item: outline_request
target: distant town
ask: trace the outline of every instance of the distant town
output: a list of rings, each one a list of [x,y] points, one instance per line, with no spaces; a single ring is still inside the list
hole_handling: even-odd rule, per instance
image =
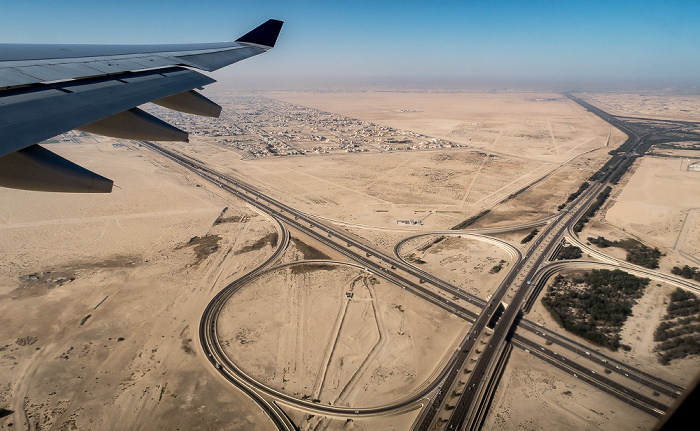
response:
[[[220,119],[185,114],[152,105],[147,108],[149,112],[190,133],[191,137],[202,137],[216,144],[233,148],[247,158],[257,158],[342,152],[351,153],[417,150],[462,147],[466,145],[413,132],[397,129],[289,103],[257,96],[230,96],[221,103],[224,109]]]

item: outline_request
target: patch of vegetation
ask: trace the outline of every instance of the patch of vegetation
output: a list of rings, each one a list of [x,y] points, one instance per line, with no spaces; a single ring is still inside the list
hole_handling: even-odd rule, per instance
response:
[[[595,181],[601,178],[605,175],[609,173],[613,165],[618,161],[621,156],[617,154],[615,150],[609,152],[613,157],[606,162],[602,167],[591,176],[590,180]]]
[[[576,246],[570,245],[569,246],[565,246],[561,248],[557,256],[557,260],[566,260],[577,259],[582,257],[582,252],[580,248]]]
[[[632,165],[636,160],[638,156],[630,156],[623,161],[615,172],[612,173],[608,179],[610,183],[614,184],[618,184],[619,181],[626,172]]]
[[[557,323],[569,331],[602,346],[616,351],[620,346],[620,331],[638,298],[642,296],[644,289],[649,283],[649,279],[640,278],[617,269],[615,270],[593,270],[580,276],[566,277],[559,274],[542,299],[542,303]]]
[[[588,237],[587,239],[590,243],[594,244],[601,248],[606,248],[611,246],[621,248],[628,251],[632,250],[642,245],[642,243],[634,239],[629,238],[624,240],[614,241],[609,240],[601,236],[596,237],[598,238]]]
[[[611,247],[616,247],[621,248],[627,251],[626,260],[632,263],[652,269],[659,268],[658,261],[663,255],[659,249],[646,246],[638,241],[633,239],[628,239],[617,241],[612,241],[600,236],[596,238],[590,237],[586,238],[590,243],[594,244],[602,248]],[[682,271],[682,269],[674,266],[674,270],[678,268],[678,271]],[[675,272],[674,274],[680,275]],[[700,280],[700,275],[698,279]]]
[[[218,218],[215,220],[214,225],[226,223],[238,223],[242,222],[247,221],[247,217],[244,215],[232,215],[224,218],[224,216],[228,210],[228,207],[225,207],[222,211]]]
[[[642,244],[632,249],[627,252],[626,260],[634,264],[648,268],[655,269],[659,267],[658,263],[661,256],[664,256],[659,249],[655,247],[653,249]]]
[[[16,339],[15,343],[19,346],[27,346],[35,344],[38,340],[38,337],[34,336],[24,336],[26,337],[21,337]]]
[[[451,228],[451,230],[459,230],[464,229],[469,226],[475,223],[475,222],[489,213],[491,211],[487,209],[472,217],[468,219],[463,221],[457,225]]]
[[[191,345],[192,339],[190,338],[186,338],[182,340],[181,347],[186,354],[195,355],[195,351],[193,349]]]
[[[417,256],[416,257],[415,253],[411,253],[410,255],[405,256],[405,258],[407,261],[419,264],[425,264],[426,262]]]
[[[590,183],[586,182],[585,182],[581,184],[579,188],[576,192],[572,193],[567,197],[567,201],[558,206],[559,211],[560,210],[564,208],[565,208],[568,203],[574,200],[584,192],[590,185]]]
[[[311,273],[317,271],[330,271],[338,267],[334,266],[336,265],[315,263],[311,263],[309,264],[301,264],[292,266],[292,274],[296,275],[300,274]]]
[[[243,215],[232,215],[234,216],[224,217],[219,217],[214,223],[214,225],[222,224],[227,223],[242,223],[247,221],[248,220],[247,216]]]
[[[274,232],[269,234],[264,237],[259,239],[255,243],[243,247],[239,250],[233,253],[237,255],[252,251],[259,250],[268,245],[273,248],[277,247],[278,239],[278,232]]]
[[[529,242],[539,233],[538,229],[535,228],[525,237],[521,240],[521,244],[524,244]]]
[[[317,249],[305,243],[299,239],[292,237],[291,239],[295,246],[303,255],[303,259],[308,260],[330,260],[329,256]]]
[[[576,224],[574,227],[574,232],[580,232],[588,221],[593,217],[609,196],[611,191],[611,187],[607,186],[598,196],[586,212]]]
[[[602,236],[598,236],[597,238],[589,237],[588,236],[587,241],[591,243],[596,245],[601,248],[606,248],[608,247],[617,245],[617,241],[613,241],[609,240]]]
[[[438,237],[429,243],[422,246],[417,249],[419,251],[425,251],[431,247],[446,239],[446,236],[440,236]]]
[[[700,299],[692,293],[677,288],[670,296],[666,314],[654,333],[654,341],[660,343],[654,348],[658,353],[659,362],[666,366],[674,359],[683,358],[700,353]]]
[[[689,267],[687,264],[683,267],[674,266],[671,272],[676,275],[678,275],[687,279],[692,279],[696,281],[700,281],[700,272],[697,267]]]
[[[489,270],[490,275],[491,274],[495,274],[501,271],[503,267],[503,265],[507,262],[504,260],[500,260],[500,262]]]
[[[217,251],[219,248],[218,244],[221,239],[218,235],[209,235],[201,237],[197,236],[193,237],[185,244],[177,247],[175,250],[193,246],[195,254],[195,261],[192,265],[197,265],[211,254]]]

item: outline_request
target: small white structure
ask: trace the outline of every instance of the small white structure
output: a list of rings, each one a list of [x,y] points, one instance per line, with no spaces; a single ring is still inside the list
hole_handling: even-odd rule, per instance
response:
[[[413,225],[422,226],[423,224],[424,223],[420,220],[411,220],[401,219],[397,219],[396,222],[396,224]]]

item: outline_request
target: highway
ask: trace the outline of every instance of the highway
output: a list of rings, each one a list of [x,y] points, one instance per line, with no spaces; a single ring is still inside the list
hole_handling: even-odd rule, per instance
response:
[[[301,212],[257,191],[247,184],[208,168],[204,163],[148,142],[140,143],[173,160],[230,193],[253,205],[276,221],[282,238],[275,252],[263,265],[224,288],[212,301],[203,315],[200,326],[200,340],[207,357],[220,373],[261,405],[279,429],[289,429],[290,423],[277,404],[279,402],[311,412],[342,417],[389,414],[426,406],[415,429],[428,429],[441,404],[488,323],[496,322],[494,314],[502,301],[508,302],[505,312],[497,321],[488,343],[471,374],[463,398],[453,412],[449,425],[461,426],[471,405],[489,406],[482,395],[490,391],[482,381],[497,383],[493,371],[505,363],[507,349],[505,341],[515,329],[537,334],[543,328],[520,317],[535,298],[545,274],[553,274],[566,263],[556,266],[544,264],[552,255],[570,229],[605,185],[605,177],[596,183],[569,205],[569,209],[549,218],[546,227],[536,238],[524,257],[517,248],[497,239],[464,231],[431,232],[427,234],[462,235],[490,241],[506,250],[513,259],[511,268],[488,303],[402,260],[398,253],[399,243],[395,249],[396,256],[388,256],[348,234],[318,221],[311,215]],[[216,333],[216,316],[225,302],[241,287],[263,273],[284,249],[289,238],[285,225],[292,227],[346,256],[367,270],[466,320],[475,322],[468,335],[454,354],[443,361],[446,365],[427,386],[393,404],[365,409],[356,409],[321,405],[274,392],[244,375],[225,355],[219,345]],[[615,367],[621,373],[648,387],[659,388],[662,393],[675,397],[683,389],[620,364]],[[513,346],[528,350],[553,364],[562,356],[538,344],[536,349],[516,333]],[[663,412],[666,407],[652,404],[643,394],[630,393],[624,400],[649,412]],[[614,385],[603,376],[596,374],[585,378],[610,394],[630,392]],[[549,333],[547,340],[569,351],[581,351],[583,347],[563,336]],[[472,417],[483,419],[486,410],[471,413]],[[607,363],[612,360],[597,352],[594,356]],[[566,371],[575,374],[579,368],[567,364]],[[544,224],[540,222],[520,225],[516,229]],[[466,306],[476,307],[483,311],[477,314]],[[636,136],[635,148],[642,139]],[[513,286],[520,286],[515,293],[511,292]],[[496,232],[487,228],[479,232]],[[620,159],[612,170],[622,164]],[[509,228],[496,228],[504,232]]]
[[[521,314],[522,305],[526,299],[536,272],[558,244],[562,234],[566,231],[567,224],[578,220],[595,198],[602,184],[588,188],[591,192],[579,196],[571,205],[575,210],[560,213],[560,217],[551,222],[536,238],[528,250],[523,260],[512,268],[511,275],[492,297],[485,312],[480,315],[472,330],[472,339],[465,342],[464,349],[470,354],[464,356],[478,356],[475,351],[476,340],[483,338],[487,323],[493,320],[496,306],[503,301],[507,290],[512,286],[519,274],[520,285],[500,318],[494,327],[489,339],[470,374],[463,393],[453,410],[446,428],[461,429],[467,419],[472,423],[482,423],[477,419],[485,417],[485,411],[477,407],[485,405],[482,399],[489,388],[486,383],[491,380],[491,375],[495,366],[504,353],[506,337],[510,332],[514,322]],[[419,430],[427,430],[430,424],[426,423],[424,426],[415,429]],[[453,382],[449,382],[451,388]]]
[[[573,100],[628,134],[625,152],[598,181],[596,181],[568,206],[568,212],[552,221],[528,250],[523,260],[517,264],[517,270],[523,273],[522,281],[507,307],[491,333],[485,334],[487,321],[492,321],[496,303],[501,301],[508,286],[501,286],[497,294],[491,300],[488,307],[479,317],[472,331],[471,344],[465,342],[464,347],[469,350],[469,357],[479,357],[470,373],[464,389],[447,422],[443,429],[475,430],[480,428],[485,418],[490,396],[494,389],[489,383],[497,381],[493,376],[499,363],[507,352],[506,339],[514,330],[514,323],[535,299],[530,294],[536,284],[532,285],[546,258],[552,255],[555,250],[567,236],[575,238],[572,228],[584,214],[604,187],[608,185],[607,180],[619,169],[623,167],[626,159],[633,156],[637,149],[652,132],[646,131],[640,135],[638,131],[606,113],[570,95],[566,95]],[[663,414],[667,407],[651,399],[640,395],[631,398],[639,405],[645,405],[643,410],[658,416]],[[480,354],[474,351],[475,341],[484,338],[484,334],[490,337]],[[433,418],[426,417],[425,422],[416,427],[417,430],[429,429]],[[453,386],[454,382],[447,382],[449,390],[460,391],[459,386]],[[548,350],[545,348],[532,348],[540,353]],[[616,388],[609,382],[605,382],[608,387]],[[439,405],[444,400],[433,401]],[[438,409],[433,408],[437,415]]]

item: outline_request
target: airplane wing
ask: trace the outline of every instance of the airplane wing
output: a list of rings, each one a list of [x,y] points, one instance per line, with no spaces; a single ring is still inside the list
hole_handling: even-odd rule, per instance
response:
[[[194,69],[213,71],[246,58],[260,54],[274,47],[283,22],[271,19],[233,42],[200,44],[160,45],[53,45],[0,44],[0,186],[30,190],[69,192],[111,193],[112,181],[79,166],[37,144],[72,129],[125,139],[187,141],[189,135],[136,107],[145,103],[152,102],[167,108],[198,115],[218,117],[222,108],[195,91],[216,81]]]

